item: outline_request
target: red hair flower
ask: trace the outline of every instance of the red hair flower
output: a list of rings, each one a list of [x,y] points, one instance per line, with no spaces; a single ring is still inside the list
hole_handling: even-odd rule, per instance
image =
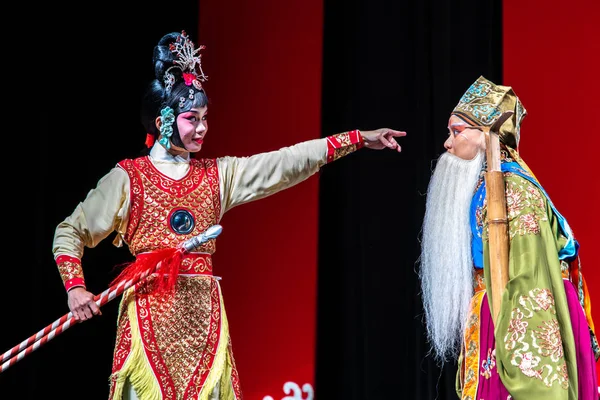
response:
[[[188,86],[192,85],[192,83],[196,78],[195,74],[189,73],[183,73],[183,78],[186,85]]]

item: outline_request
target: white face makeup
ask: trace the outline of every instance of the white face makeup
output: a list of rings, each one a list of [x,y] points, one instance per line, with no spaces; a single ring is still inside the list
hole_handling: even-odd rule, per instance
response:
[[[477,128],[474,127],[455,115],[452,115],[449,120],[448,126],[449,136],[444,145],[448,153],[450,153],[464,160],[470,160],[476,157],[479,152],[485,150],[485,138],[483,132]]]
[[[181,140],[186,150],[192,153],[200,151],[206,134],[208,129],[208,110],[207,105],[203,107],[193,108],[188,111],[182,113],[177,116],[176,121]]]

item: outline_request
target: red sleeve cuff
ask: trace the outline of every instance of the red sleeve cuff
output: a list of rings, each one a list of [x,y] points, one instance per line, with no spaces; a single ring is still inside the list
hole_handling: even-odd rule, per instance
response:
[[[65,287],[66,292],[67,291],[76,286],[80,286],[85,288],[85,284],[82,267],[81,266],[81,260],[78,258],[66,255],[61,255],[56,258],[56,262],[60,275]]]
[[[327,137],[327,163],[329,163],[347,155],[363,147],[364,145],[364,141],[359,130],[354,130],[330,136]]]
[[[75,278],[70,280],[69,280],[64,283],[65,289],[67,292],[71,289],[75,287],[81,287],[86,288],[84,279],[80,278]]]

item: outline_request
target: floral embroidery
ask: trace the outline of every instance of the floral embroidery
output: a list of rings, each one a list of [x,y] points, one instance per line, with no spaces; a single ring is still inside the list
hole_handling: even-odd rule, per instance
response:
[[[83,271],[79,260],[71,259],[72,260],[67,260],[59,262],[58,267],[59,272],[64,283],[65,282],[74,278],[79,278],[83,279]]]
[[[479,371],[480,365],[480,340],[479,336],[480,332],[480,317],[482,304],[485,291],[480,291],[475,293],[471,300],[468,317],[467,325],[463,333],[463,346],[461,351],[463,358],[461,365],[462,371],[461,375],[462,399],[475,398],[480,379]]]
[[[473,381],[475,378],[475,373],[473,369],[469,369],[466,374],[465,379],[465,383],[467,383]]]
[[[550,321],[544,321],[538,329],[534,330],[532,335],[533,343],[532,342],[533,347],[537,348],[539,352],[542,356],[549,357],[553,362],[557,362],[564,356],[559,325],[557,320],[552,320]]]
[[[351,139],[349,135],[339,134],[341,135],[337,135],[336,137],[339,143],[342,147],[351,146],[349,145],[354,144]]]
[[[351,145],[339,149],[335,149],[333,157],[334,161],[356,151],[357,149],[356,145]]]
[[[552,312],[551,313],[556,315],[556,311],[554,307],[554,299],[552,294],[549,289],[545,289],[535,288],[530,291],[529,296],[525,295],[519,297],[519,304],[523,306],[524,310],[526,311],[525,316],[527,318],[533,317],[535,311],[540,311],[540,310]]]
[[[515,218],[520,210],[526,207],[525,198],[522,192],[512,185],[507,185],[506,190],[506,197],[508,217],[511,218]]]
[[[535,288],[529,293],[532,294],[535,301],[540,307],[542,310],[546,311],[551,310],[552,313],[555,313],[555,309],[553,308],[554,304],[554,299],[552,294],[549,289],[543,289]]]
[[[560,261],[561,265],[561,274],[562,272],[564,278],[565,274],[568,274],[570,270],[570,268],[569,264],[565,260],[562,260]]]
[[[161,121],[160,132],[161,136],[159,141],[166,149],[170,149],[170,143],[169,139],[173,133],[173,128],[172,126],[175,121],[175,117],[173,109],[167,106],[161,109]]]
[[[466,355],[469,357],[474,355],[477,351],[478,344],[474,341],[470,341],[466,350]]]
[[[519,216],[518,224],[521,225],[526,232],[532,234],[538,234],[540,233],[540,229],[538,223],[533,214],[527,214]]]
[[[327,137],[327,145],[328,149],[327,156],[327,162],[329,163],[347,155],[363,147],[364,143],[358,130],[355,130],[346,132]]]
[[[511,314],[511,317],[507,331],[507,333],[504,338],[505,346],[506,350],[513,350],[516,346],[517,342],[521,342],[525,336],[527,330],[528,322],[523,320],[523,314],[518,308],[514,308]]]
[[[597,361],[600,357],[600,346],[598,342],[597,338],[593,330],[588,326],[589,332],[590,332],[591,342],[593,350],[596,359]]]
[[[496,364],[495,355],[495,350],[490,349],[489,347],[487,355],[487,359],[482,362],[482,366],[483,372],[480,374],[483,376],[487,379],[491,378],[492,373],[492,369],[494,368]]]
[[[549,289],[536,288],[519,297],[518,302],[521,307],[513,308],[504,339],[504,347],[507,351],[512,352],[511,364],[519,368],[522,373],[528,377],[538,379],[543,382],[546,386],[550,387],[557,381],[562,388],[568,389],[568,374],[565,363],[558,364],[564,357],[564,353],[558,320],[552,316],[556,314],[554,298]],[[530,319],[541,312],[550,316],[536,326],[525,319]],[[530,339],[530,344],[525,340]]]
[[[521,354],[515,353],[511,361],[513,365],[518,366],[519,368],[526,376],[535,378],[542,379],[542,375],[543,369],[535,369],[539,364],[541,360],[541,357],[533,356],[533,352],[528,352]]]
[[[510,172],[506,174],[506,188],[507,216],[509,220],[510,228],[510,237],[526,235],[531,234],[536,235],[540,233],[539,221],[547,221],[545,196],[534,184]]]
[[[467,328],[471,328],[474,326],[479,324],[479,316],[475,314],[471,314],[468,319],[467,324]]]
[[[549,386],[558,378],[559,382],[564,389],[568,389],[568,372],[566,363],[564,363],[558,366],[557,372],[554,376],[553,380],[545,383]]]
[[[485,216],[484,210],[486,206],[486,201],[484,200],[481,206],[477,206],[475,211],[475,215],[476,223],[477,225],[480,229],[477,229],[477,236],[481,238],[482,237],[481,233],[481,228],[484,224],[484,214]]]

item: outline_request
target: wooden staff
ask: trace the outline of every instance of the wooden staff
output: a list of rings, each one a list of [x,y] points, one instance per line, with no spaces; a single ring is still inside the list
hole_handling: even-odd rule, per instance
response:
[[[491,308],[493,320],[496,324],[502,301],[502,295],[508,281],[509,257],[509,242],[507,213],[504,176],[501,170],[499,133],[500,127],[514,114],[511,110],[503,113],[497,121],[489,128],[484,127],[486,142],[487,171],[485,175],[487,210],[487,217],[489,233],[489,244],[491,295]]]

